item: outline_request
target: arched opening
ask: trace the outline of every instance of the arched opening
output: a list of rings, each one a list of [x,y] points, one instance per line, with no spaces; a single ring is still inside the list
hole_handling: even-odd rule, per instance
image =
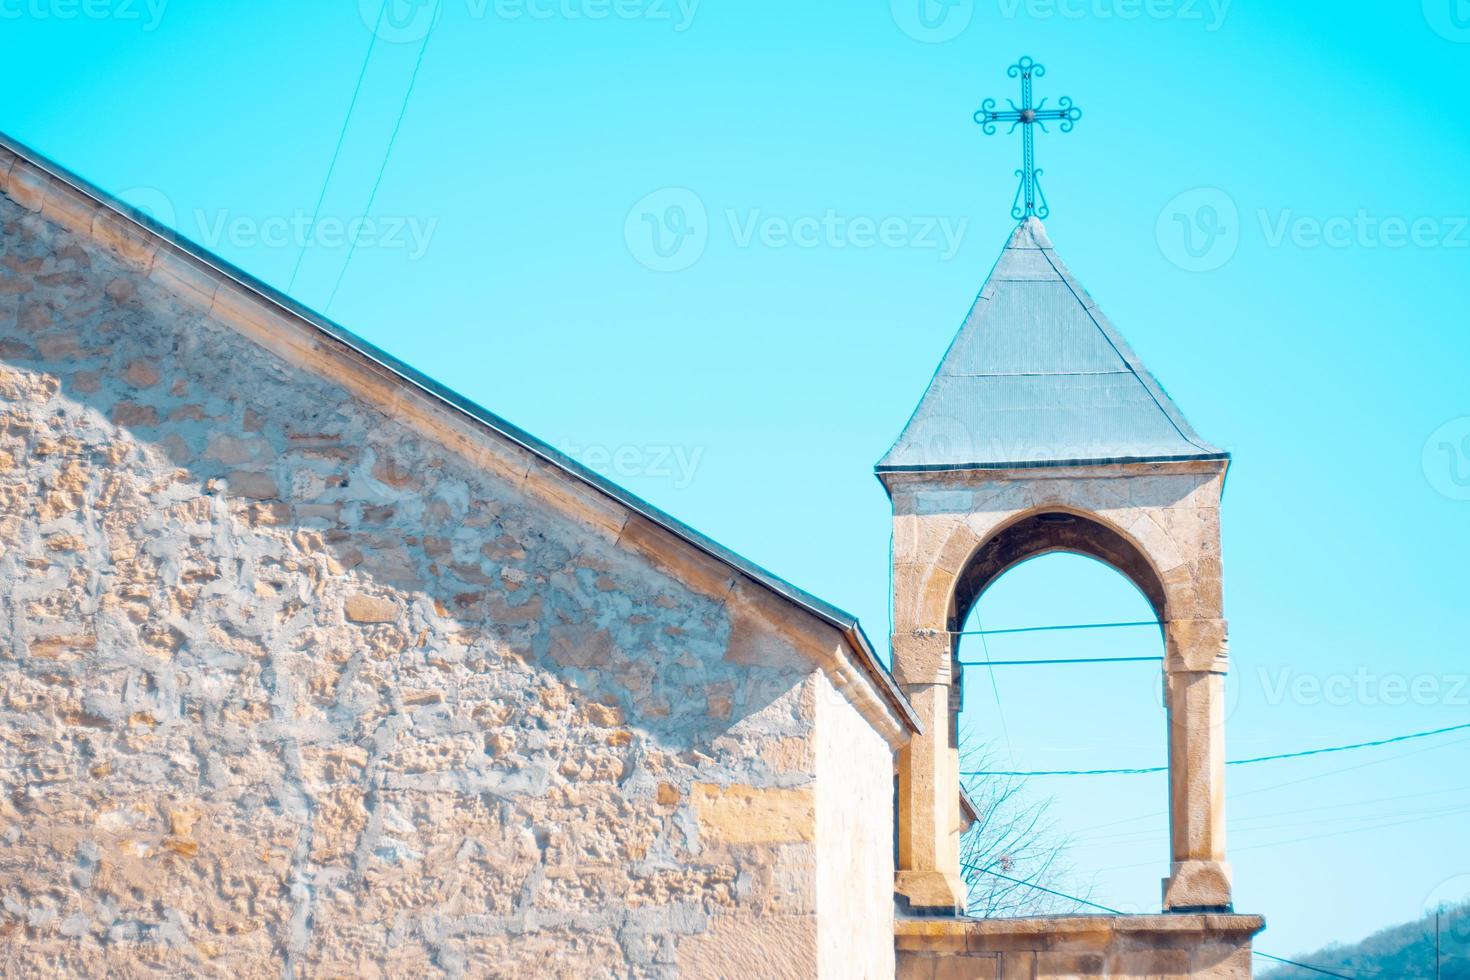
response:
[[[963,708],[956,717],[963,773],[1043,772],[1162,766],[1167,763],[1168,727],[1161,681],[1164,641],[1159,626],[1166,606],[1162,583],[1138,548],[1116,531],[1079,514],[1053,512],[1029,515],[1003,529],[981,546],[958,578],[952,621]],[[1078,895],[1124,911],[1157,911],[1160,874],[1169,839],[1167,773],[1130,776],[962,776],[983,818],[962,845],[962,875],[970,891],[971,915],[1008,915],[1095,910],[1062,901],[1040,889]],[[1073,630],[1054,627],[1121,623],[1146,625]]]
[[[957,579],[951,611],[951,630],[958,631],[983,593],[1006,571],[1027,560],[1054,552],[1070,552],[1089,557],[1113,567],[1125,577],[1147,598],[1158,621],[1165,619],[1166,597],[1162,581],[1140,549],[1116,530],[1098,521],[1072,512],[1050,510],[1030,514],[1008,525],[990,537],[970,559]]]

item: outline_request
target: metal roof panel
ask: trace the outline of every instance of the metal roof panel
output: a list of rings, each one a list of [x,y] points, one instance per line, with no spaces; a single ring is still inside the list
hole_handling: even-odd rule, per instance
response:
[[[1228,454],[1200,439],[1166,393],[1056,255],[1039,219],[1027,218],[1014,231],[902,435],[876,467],[880,472],[994,467],[1228,458]]]

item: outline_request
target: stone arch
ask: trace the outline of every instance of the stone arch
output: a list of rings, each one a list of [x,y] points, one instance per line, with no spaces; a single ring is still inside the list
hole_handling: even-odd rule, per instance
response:
[[[1115,569],[1135,586],[1148,601],[1160,623],[1168,622],[1168,595],[1164,580],[1144,547],[1120,529],[1091,513],[1053,506],[1043,506],[1018,515],[979,540],[954,576],[947,616],[947,630],[958,632],[985,591],[1009,570],[1026,561],[1049,553],[1068,552],[1092,558]]]

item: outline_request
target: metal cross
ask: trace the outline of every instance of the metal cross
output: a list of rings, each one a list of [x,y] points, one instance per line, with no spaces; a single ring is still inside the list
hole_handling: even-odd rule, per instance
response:
[[[1019,220],[1032,216],[1046,218],[1050,213],[1038,179],[1044,172],[1035,167],[1032,126],[1037,125],[1046,133],[1045,120],[1057,121],[1062,132],[1069,132],[1081,115],[1081,110],[1073,106],[1070,96],[1059,99],[1057,108],[1047,109],[1045,99],[1037,106],[1032,106],[1032,79],[1045,75],[1045,68],[1027,56],[1022,58],[1008,69],[1008,76],[1021,78],[1021,106],[1008,99],[1010,109],[997,111],[995,98],[986,99],[973,117],[987,135],[995,135],[997,123],[1011,122],[1009,133],[1021,125],[1023,136],[1023,166],[1015,172],[1020,182],[1012,210],[1012,217]]]

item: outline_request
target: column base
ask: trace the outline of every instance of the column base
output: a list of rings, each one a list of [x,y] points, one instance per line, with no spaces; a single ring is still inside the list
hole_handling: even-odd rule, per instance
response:
[[[958,874],[938,871],[921,871],[901,870],[895,873],[896,900],[902,913],[917,916],[955,916],[963,914],[966,907],[967,890]]]
[[[1210,912],[1229,911],[1233,908],[1230,864],[1222,861],[1191,860],[1171,864],[1171,876],[1163,881],[1163,907],[1166,912]]]

